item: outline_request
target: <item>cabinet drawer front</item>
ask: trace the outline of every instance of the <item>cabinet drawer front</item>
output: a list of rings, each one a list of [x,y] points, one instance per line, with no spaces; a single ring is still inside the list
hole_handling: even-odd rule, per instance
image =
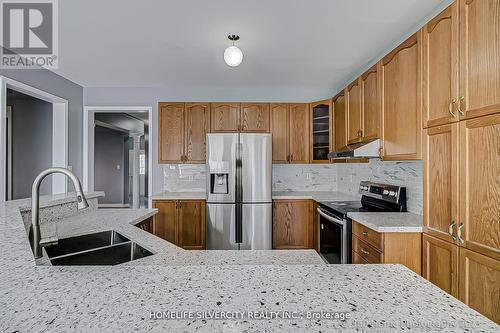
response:
[[[375,231],[360,224],[353,220],[352,227],[352,233],[362,240],[373,246],[378,250],[383,251],[383,234]]]
[[[382,253],[377,250],[376,248],[361,240],[353,235],[352,239],[352,243],[353,251],[355,252],[369,263],[374,264],[378,264],[383,262],[383,258]]]
[[[352,263],[355,264],[370,264],[369,262],[362,257],[357,253],[354,251],[352,251]]]

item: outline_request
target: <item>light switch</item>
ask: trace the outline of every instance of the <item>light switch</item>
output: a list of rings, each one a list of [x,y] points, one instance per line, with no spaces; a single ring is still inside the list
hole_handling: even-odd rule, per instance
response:
[[[120,167],[122,166],[118,165],[116,166],[117,170],[120,170],[122,168]]]

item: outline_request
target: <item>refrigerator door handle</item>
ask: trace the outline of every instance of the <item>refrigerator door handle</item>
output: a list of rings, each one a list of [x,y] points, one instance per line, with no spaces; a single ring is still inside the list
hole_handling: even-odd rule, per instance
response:
[[[236,204],[235,211],[236,215],[235,224],[235,240],[238,244],[243,242],[243,228],[242,223],[243,217],[242,196],[243,192],[242,185],[242,143],[241,145],[238,135],[238,141],[236,145],[236,180],[235,184],[236,188],[235,187]]]

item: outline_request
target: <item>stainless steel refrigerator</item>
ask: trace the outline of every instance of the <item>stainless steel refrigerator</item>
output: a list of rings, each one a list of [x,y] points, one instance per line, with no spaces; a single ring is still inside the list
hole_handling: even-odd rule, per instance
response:
[[[225,250],[230,249],[253,250],[272,249],[272,143],[271,134],[229,133],[227,134],[207,134],[207,190],[206,213],[206,248],[210,250]]]

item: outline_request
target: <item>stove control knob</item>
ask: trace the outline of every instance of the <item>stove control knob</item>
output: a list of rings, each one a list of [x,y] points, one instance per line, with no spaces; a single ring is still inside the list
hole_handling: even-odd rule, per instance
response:
[[[364,190],[368,191],[370,189],[368,188],[370,187],[366,186],[365,185]]]
[[[383,190],[383,195],[388,195],[389,193],[389,191],[387,190]]]
[[[364,190],[364,186],[360,186],[360,190]]]
[[[396,196],[396,192],[394,191],[390,191],[389,194],[389,196]]]

